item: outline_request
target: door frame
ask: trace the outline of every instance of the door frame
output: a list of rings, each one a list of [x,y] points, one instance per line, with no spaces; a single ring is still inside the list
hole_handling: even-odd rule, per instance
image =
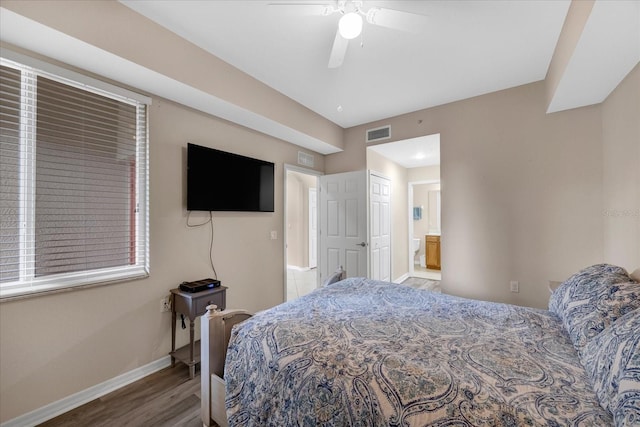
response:
[[[318,202],[318,188],[317,187],[313,188],[309,188],[308,191],[308,211],[309,234],[308,232],[309,243],[307,248],[309,253],[309,268],[317,268],[318,248],[319,245],[318,240],[319,232],[318,209],[319,211]],[[315,239],[311,239],[313,234],[311,226],[312,222],[312,213],[315,209]],[[313,244],[311,243],[315,240],[315,254],[314,263],[311,262],[312,258],[311,256],[312,252]],[[314,209],[312,209],[312,200],[315,200]]]
[[[414,258],[411,254],[413,253],[413,234],[414,230],[413,223],[413,185],[419,185],[440,184],[442,180],[438,179],[436,180],[424,180],[414,181],[408,182],[408,204],[407,208],[408,224],[408,243],[407,241],[408,249],[408,274],[410,278],[413,275],[415,270],[414,267]]]
[[[319,184],[319,177],[324,175],[322,172],[307,168],[285,163],[284,166],[283,189],[283,231],[282,235],[283,241],[282,245],[283,251],[283,259],[284,263],[283,268],[284,273],[283,288],[283,302],[287,301],[288,272],[287,245],[287,241],[288,237],[287,232],[287,222],[288,224],[287,209],[288,204],[287,195],[287,176],[289,171],[315,176]],[[319,273],[317,268],[316,280],[319,281]],[[317,240],[317,245],[319,245],[319,237]],[[315,252],[318,254],[318,247]],[[317,211],[319,208],[317,205],[316,207]]]

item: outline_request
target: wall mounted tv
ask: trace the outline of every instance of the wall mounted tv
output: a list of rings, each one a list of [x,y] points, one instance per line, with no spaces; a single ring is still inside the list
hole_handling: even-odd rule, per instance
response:
[[[187,149],[187,211],[231,211],[254,212],[274,212],[274,164],[269,162],[226,152],[189,143]]]

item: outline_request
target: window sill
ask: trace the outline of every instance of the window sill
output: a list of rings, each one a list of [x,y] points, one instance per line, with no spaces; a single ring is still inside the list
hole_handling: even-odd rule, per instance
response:
[[[21,299],[58,293],[93,287],[101,286],[133,280],[141,279],[149,277],[148,269],[143,266],[131,266],[125,267],[84,271],[76,273],[55,275],[48,276],[40,279],[34,279],[26,283],[13,282],[0,285],[0,303]]]

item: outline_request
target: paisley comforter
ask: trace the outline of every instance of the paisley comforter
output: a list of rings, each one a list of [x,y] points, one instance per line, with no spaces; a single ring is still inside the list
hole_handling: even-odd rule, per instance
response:
[[[352,278],[318,290],[304,297],[257,314],[234,329],[229,345],[225,370],[227,415],[231,426],[599,426],[612,424],[611,414],[602,409],[576,352],[558,317],[549,311],[458,298],[390,283]]]

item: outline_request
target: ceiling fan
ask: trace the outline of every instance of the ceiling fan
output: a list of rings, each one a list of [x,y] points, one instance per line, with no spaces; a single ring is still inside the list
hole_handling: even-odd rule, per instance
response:
[[[328,64],[328,68],[337,68],[341,66],[345,57],[349,41],[361,34],[363,26],[363,16],[368,24],[404,31],[419,33],[425,24],[426,16],[418,14],[386,8],[372,7],[365,9],[361,0],[338,0],[331,4],[297,3],[270,3],[270,6],[289,7],[291,12],[302,15],[328,16],[337,13],[342,15],[339,21]]]

